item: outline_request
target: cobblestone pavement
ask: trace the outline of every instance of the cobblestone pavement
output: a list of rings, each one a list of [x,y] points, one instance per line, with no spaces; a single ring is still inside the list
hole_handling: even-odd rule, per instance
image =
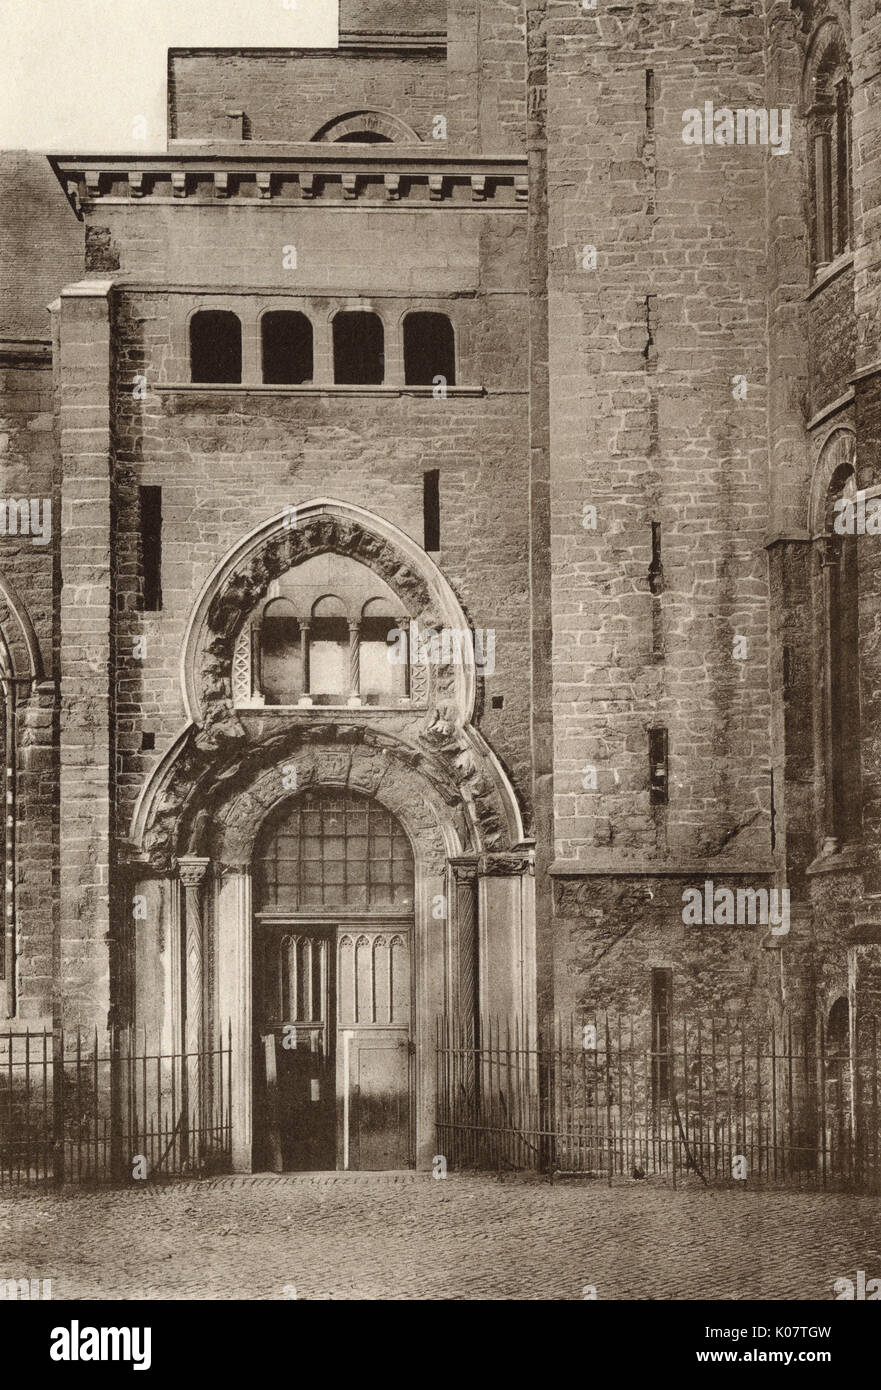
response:
[[[321,1174],[223,1178],[158,1188],[104,1192],[25,1190],[0,1194],[0,1278],[52,1278],[54,1299],[282,1299],[296,1295],[299,1299],[506,1300],[579,1300],[586,1285],[595,1285],[599,1299],[829,1299],[837,1277],[881,1276],[881,1212],[877,1198],[804,1193],[660,1188],[639,1184],[609,1187],[582,1182],[498,1181],[493,1176],[451,1175],[441,1182],[428,1175]]]

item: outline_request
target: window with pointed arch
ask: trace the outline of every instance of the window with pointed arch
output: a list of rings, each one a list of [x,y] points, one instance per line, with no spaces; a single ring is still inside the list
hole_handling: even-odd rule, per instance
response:
[[[835,446],[843,457],[833,472],[826,492],[824,522],[820,556],[823,627],[825,802],[825,853],[834,852],[860,833],[860,719],[857,536],[836,526],[836,519],[843,515],[842,502],[853,502],[856,497],[856,479],[853,464],[840,440]]]
[[[813,37],[804,74],[803,94],[808,124],[809,181],[811,209],[812,257],[815,272],[821,269],[853,246],[852,218],[851,86],[848,55],[844,33],[834,21],[827,21]]]

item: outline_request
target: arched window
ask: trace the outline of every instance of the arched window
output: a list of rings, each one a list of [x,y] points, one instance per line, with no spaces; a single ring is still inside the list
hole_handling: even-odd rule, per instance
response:
[[[353,792],[324,789],[306,794],[286,806],[265,835],[255,858],[255,885],[258,910],[295,912],[316,908],[404,909],[412,907],[414,895],[414,869],[411,845],[397,820],[378,802]]]
[[[313,378],[313,328],[310,320],[301,312],[281,311],[271,311],[264,314],[261,321],[262,341],[263,383],[278,385],[297,385],[311,382]]]
[[[334,378],[336,384],[363,385],[379,385],[384,381],[384,331],[382,322],[377,314],[367,311],[345,311],[336,315],[333,321]]]
[[[345,701],[351,691],[350,632],[345,603],[339,597],[328,595],[317,600],[312,609],[309,642],[309,692],[314,704],[337,704]]]
[[[848,58],[844,36],[837,24],[827,21],[815,36],[805,71],[804,96],[808,119],[813,260],[815,268],[821,268],[852,246],[852,215],[851,92]]]
[[[301,628],[293,605],[288,599],[277,599],[269,603],[264,610],[261,628],[261,686],[267,706],[294,705],[303,692],[303,656],[301,648]]]
[[[455,385],[456,376],[455,359],[455,341],[453,327],[448,317],[443,313],[418,311],[408,314],[404,321],[404,339],[405,381],[407,385],[421,386],[433,386],[439,376],[445,385]]]
[[[194,314],[190,321],[190,342],[191,378],[194,383],[240,383],[242,378],[242,334],[240,320],[234,312],[223,310],[203,310]]]
[[[825,535],[822,542],[821,563],[824,640],[823,648],[825,713],[826,853],[834,852],[846,841],[855,837],[860,830],[860,715],[857,538],[853,528],[848,531],[847,518],[855,513],[856,485],[852,464],[845,461],[833,472],[826,499]]]
[[[395,613],[385,599],[372,599],[363,605],[360,628],[360,694],[363,705],[396,704],[408,694],[409,663],[405,620]],[[389,634],[395,634],[396,640],[389,642]]]

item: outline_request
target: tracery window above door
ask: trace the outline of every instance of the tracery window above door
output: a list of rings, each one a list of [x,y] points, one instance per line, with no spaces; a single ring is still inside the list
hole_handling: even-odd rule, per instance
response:
[[[348,791],[324,789],[304,794],[286,807],[270,828],[255,856],[255,889],[259,912],[307,912],[342,908],[387,911],[412,910],[414,895],[414,864],[410,842],[397,820],[376,800]]]
[[[411,702],[410,657],[407,645],[410,620],[392,590],[367,567],[342,555],[315,556],[273,582],[266,596],[239,633],[233,661],[233,693],[237,707],[303,707],[326,706],[399,708]]]

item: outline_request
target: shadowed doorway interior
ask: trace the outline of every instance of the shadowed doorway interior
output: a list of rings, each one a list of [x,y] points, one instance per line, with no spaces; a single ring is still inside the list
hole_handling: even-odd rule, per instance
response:
[[[264,828],[255,854],[254,1001],[255,1163],[274,1170],[397,1169],[413,1165],[413,1000],[412,955],[414,868],[411,845],[398,822],[379,802],[358,794],[326,789],[308,792],[285,803]]]

